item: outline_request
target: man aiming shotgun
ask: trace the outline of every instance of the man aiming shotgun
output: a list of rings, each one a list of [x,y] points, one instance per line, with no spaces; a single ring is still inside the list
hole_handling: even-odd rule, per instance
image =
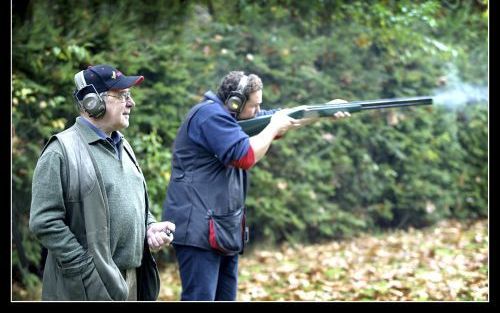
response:
[[[198,301],[208,301],[219,300],[232,301],[236,299],[238,269],[238,255],[242,253],[248,236],[245,224],[245,200],[247,193],[247,171],[255,164],[264,157],[274,139],[283,135],[288,131],[313,122],[315,118],[294,118],[292,109],[261,111],[263,87],[261,79],[253,74],[247,75],[239,71],[232,71],[223,78],[216,94],[211,91],[205,93],[203,101],[192,108],[179,128],[173,149],[171,176],[163,209],[163,220],[172,221],[176,226],[176,234],[173,245],[178,263],[182,285],[181,300]],[[245,133],[237,121],[248,120],[267,115],[268,121],[255,136]],[[350,115],[347,111],[338,110],[329,115],[334,119],[346,117]],[[334,103],[345,102],[336,99]]]

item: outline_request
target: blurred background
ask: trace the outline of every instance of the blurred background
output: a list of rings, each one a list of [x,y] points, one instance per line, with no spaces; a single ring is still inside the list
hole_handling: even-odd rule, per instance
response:
[[[274,143],[266,158],[252,169],[247,212],[251,238],[240,269],[239,300],[488,300],[488,0],[406,1],[296,1],[292,0],[118,1],[12,1],[12,11],[12,300],[40,300],[42,266],[41,245],[28,230],[32,175],[39,153],[50,136],[74,124],[77,113],[72,96],[74,74],[90,65],[106,63],[115,66],[127,75],[143,75],[146,80],[132,91],[137,105],[124,134],[133,146],[147,180],[153,213],[159,220],[170,174],[171,146],[184,114],[210,89],[215,91],[221,78],[232,69],[258,74],[264,82],[263,109],[321,103],[338,97],[347,101],[433,95],[434,106],[367,111],[337,122],[325,121],[290,133]],[[180,289],[172,249],[166,249],[156,255],[163,274],[161,300],[177,300]],[[363,271],[341,262],[350,259],[368,263],[392,254],[395,268],[400,269],[411,263],[402,256],[406,250],[422,261],[410,270],[388,278],[382,266]],[[288,254],[314,258],[305,265],[298,260],[279,274],[264,276],[263,264],[280,265]],[[356,257],[361,248],[355,242],[374,243],[366,251],[373,259]],[[435,243],[449,244],[448,248],[425,246]],[[351,244],[355,244],[357,252],[346,255]],[[328,254],[322,244],[335,245]],[[388,243],[377,237],[388,233]],[[370,282],[367,271],[378,277]],[[405,285],[411,276],[415,285]],[[438,257],[443,264],[433,267]],[[424,287],[435,279],[436,285]]]

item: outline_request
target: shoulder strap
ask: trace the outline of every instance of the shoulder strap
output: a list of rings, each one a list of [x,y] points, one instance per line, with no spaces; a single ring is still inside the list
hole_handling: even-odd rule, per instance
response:
[[[123,147],[126,152],[127,153],[139,172],[140,172],[143,177],[142,181],[143,181],[145,193],[146,205],[146,210],[145,214],[146,218],[146,226],[147,224],[148,217],[149,203],[149,197],[147,189],[147,184],[141,169],[138,163],[132,148],[128,142],[124,137],[123,140]]]
[[[128,142],[124,137],[123,140],[123,147],[126,152],[129,156],[132,161],[140,173],[142,174],[141,168],[140,167],[138,163],[132,148]]]

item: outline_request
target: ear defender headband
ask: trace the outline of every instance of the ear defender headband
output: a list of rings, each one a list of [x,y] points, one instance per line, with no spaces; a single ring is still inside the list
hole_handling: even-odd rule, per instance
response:
[[[248,80],[248,76],[244,75],[243,75],[240,80],[238,86],[236,90],[231,92],[229,95],[228,99],[226,101],[226,105],[230,111],[236,113],[236,118],[243,110],[247,100],[246,96],[244,94],[244,89],[246,88]]]
[[[84,75],[84,71],[81,71],[75,75],[74,79],[77,89],[74,94],[74,97],[76,100],[80,109],[82,109],[88,113],[91,117],[98,118],[104,115],[106,109],[105,102],[99,94],[93,84],[88,85],[85,80]]]

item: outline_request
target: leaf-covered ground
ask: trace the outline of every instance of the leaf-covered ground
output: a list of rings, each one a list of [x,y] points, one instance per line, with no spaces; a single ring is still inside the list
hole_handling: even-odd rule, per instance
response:
[[[284,246],[272,249],[257,249],[240,257],[238,297],[238,301],[488,301],[488,224],[486,219],[478,222],[464,224],[454,221],[444,221],[431,228],[419,230],[397,231],[377,236],[363,235],[349,241],[335,241],[325,244]],[[177,265],[173,262],[161,271],[162,282],[159,301],[177,301],[180,297],[180,282]]]

